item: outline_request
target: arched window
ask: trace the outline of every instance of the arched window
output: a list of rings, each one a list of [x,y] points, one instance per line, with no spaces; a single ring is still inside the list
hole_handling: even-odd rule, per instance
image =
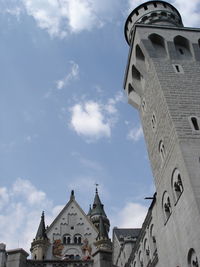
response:
[[[135,91],[132,85],[129,83],[128,88],[128,94],[129,94],[133,91]]]
[[[142,252],[140,250],[139,255],[139,263],[140,265],[138,266],[143,267],[144,265],[142,256]]]
[[[150,259],[150,251],[148,242],[147,237],[144,241],[144,250],[146,261],[146,265],[147,265]]]
[[[184,37],[179,35],[174,38],[174,42],[176,50],[180,58],[189,57],[191,57],[190,45],[188,40]]]
[[[70,244],[71,242],[71,238],[69,234],[65,234],[63,237],[63,244]]]
[[[164,220],[165,224],[167,222],[172,212],[171,205],[171,203],[170,198],[167,192],[165,191],[163,195],[162,201],[162,205]]]
[[[188,253],[188,266],[191,267],[199,267],[199,261],[196,253],[194,249],[192,248],[191,248]]]
[[[154,232],[154,228],[153,223],[150,228],[150,245],[152,256],[154,256],[157,250],[156,241],[155,233]]]
[[[178,169],[175,169],[172,174],[172,180],[171,182],[172,188],[175,204],[176,204],[182,193],[184,188],[183,189],[183,185],[181,175]]]
[[[141,75],[139,71],[138,71],[134,65],[132,67],[132,75],[133,79],[140,81],[141,79]]]
[[[157,34],[153,33],[154,34],[149,35],[149,38],[155,50],[156,54],[160,57],[165,57],[167,54],[165,44],[164,38],[161,36]]]
[[[75,234],[74,237],[74,244],[81,244],[82,242],[82,238],[80,234]]]
[[[143,61],[145,61],[145,58],[143,53],[139,45],[136,45],[135,53],[136,55],[136,59]]]
[[[159,153],[162,161],[164,161],[164,159],[166,155],[165,147],[163,142],[162,139],[159,143]]]

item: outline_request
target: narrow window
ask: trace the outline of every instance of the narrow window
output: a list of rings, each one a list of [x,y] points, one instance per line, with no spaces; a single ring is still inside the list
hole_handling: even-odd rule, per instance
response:
[[[135,12],[138,17],[139,13],[137,9]]]
[[[180,73],[179,65],[175,65],[175,67],[178,73],[179,71]]]
[[[71,240],[71,238],[69,237],[67,237],[67,244],[70,244]]]
[[[173,67],[176,73],[178,73],[183,74],[184,72],[183,67],[179,64],[173,64]]]
[[[157,5],[158,4],[154,3],[154,7],[157,7]]]
[[[75,235],[74,239],[74,243],[77,244],[77,237]]]
[[[163,162],[166,154],[165,149],[165,147],[163,141],[161,140],[159,144],[159,151],[161,158],[161,159]]]
[[[64,235],[63,240],[63,244],[66,244],[66,237]]]
[[[81,244],[81,237],[78,237],[78,244]]]
[[[156,123],[157,125],[156,121],[156,117],[154,113],[152,116],[152,118],[151,123],[152,121],[152,127],[154,131],[156,128]]]
[[[198,119],[195,117],[191,117],[191,121],[194,129],[195,131],[199,131],[200,130],[199,125]]]

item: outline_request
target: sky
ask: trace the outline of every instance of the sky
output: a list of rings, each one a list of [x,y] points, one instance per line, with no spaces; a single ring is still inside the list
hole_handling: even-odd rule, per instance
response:
[[[128,104],[123,87],[123,81],[129,48],[124,37],[124,23],[131,10],[145,1],[134,0],[0,0],[0,70],[1,74],[0,87],[0,242],[6,243],[8,249],[22,247],[29,252],[30,245],[36,233],[42,211],[45,211],[46,224],[50,224],[62,208],[69,201],[71,189],[75,191],[76,200],[86,213],[93,202],[95,191],[95,184],[98,184],[99,194],[112,227],[140,227],[150,204],[149,200],[144,200],[145,197],[151,197],[155,191],[143,134],[138,112]],[[182,16],[185,26],[200,27],[200,0],[174,0],[170,2],[178,9]]]

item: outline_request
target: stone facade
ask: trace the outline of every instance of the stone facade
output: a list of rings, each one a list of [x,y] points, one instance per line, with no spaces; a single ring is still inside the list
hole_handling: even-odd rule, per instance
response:
[[[152,207],[148,214],[142,229],[137,246],[131,256],[132,260],[128,262],[128,266],[199,266],[200,258],[200,230],[198,226],[200,218],[200,109],[200,29],[183,27],[180,15],[176,9],[166,2],[160,1],[152,1],[143,4],[134,10],[128,18],[125,27],[125,35],[130,48],[129,56],[125,80],[125,88],[129,103],[139,110],[140,116],[154,178],[157,193]],[[152,264],[153,260],[151,250],[145,242],[152,243],[148,236],[153,223],[154,227],[158,258],[156,263]]]

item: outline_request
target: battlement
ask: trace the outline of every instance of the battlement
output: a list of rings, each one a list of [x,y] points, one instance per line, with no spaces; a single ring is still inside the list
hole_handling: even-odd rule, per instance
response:
[[[177,27],[183,27],[181,16],[175,7],[168,3],[163,1],[151,1],[144,3],[134,9],[128,17],[125,24],[124,32],[127,43],[130,45],[132,37],[134,25],[137,24],[146,24],[161,25],[165,25]]]

